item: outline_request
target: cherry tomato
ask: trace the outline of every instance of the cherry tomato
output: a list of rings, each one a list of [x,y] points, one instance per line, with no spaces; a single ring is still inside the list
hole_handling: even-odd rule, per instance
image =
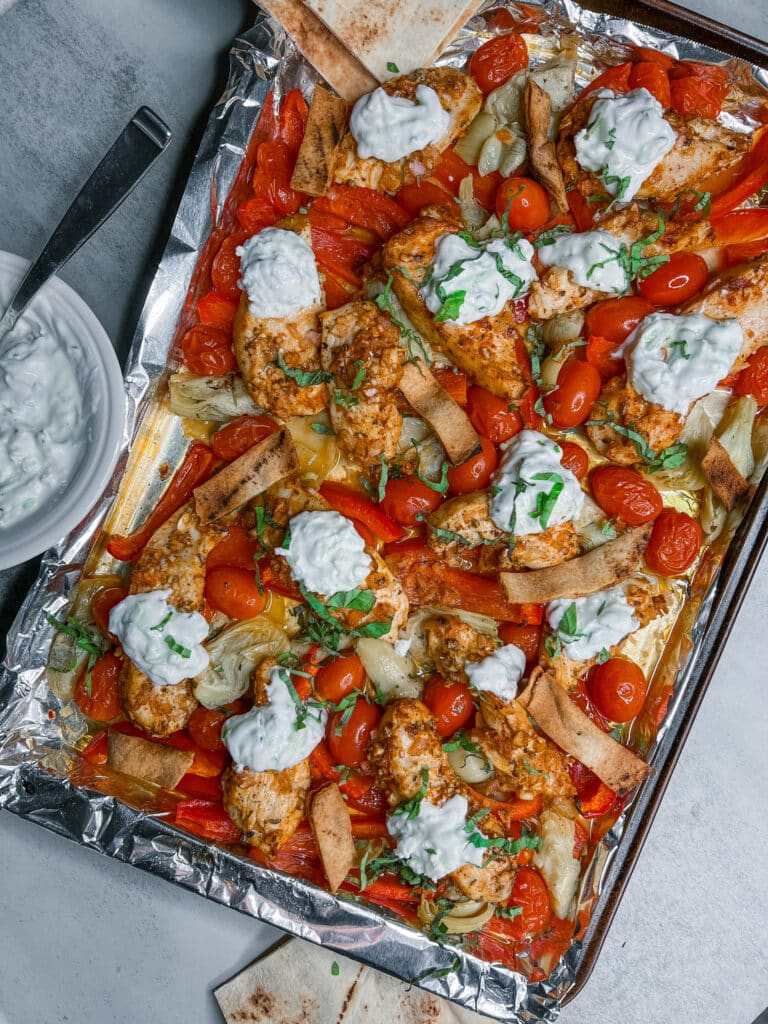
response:
[[[568,469],[580,480],[586,475],[589,465],[589,458],[586,452],[581,446],[571,442],[560,442],[562,453],[560,461],[564,468]]]
[[[498,455],[492,442],[480,435],[481,452],[476,455],[472,456],[459,466],[450,468],[447,473],[450,494],[455,495],[468,493],[483,489],[489,485],[498,464]]]
[[[602,337],[617,345],[624,341],[642,319],[654,311],[654,307],[643,297],[628,296],[620,299],[610,299],[597,303],[588,310],[585,323],[586,334]]]
[[[667,509],[661,512],[654,524],[653,530],[645,554],[645,561],[649,568],[662,575],[670,576],[682,574],[691,566],[699,552],[703,538],[703,532],[698,522],[687,514],[676,510]]]
[[[678,62],[670,71],[671,106],[677,113],[686,118],[698,116],[714,120],[721,111],[723,103],[730,89],[730,85],[727,73],[721,68],[714,65],[695,62]]]
[[[252,447],[278,430],[278,424],[268,416],[258,415],[244,415],[236,418],[223,427],[213,433],[210,440],[210,447],[217,456],[226,461],[232,461],[242,455]]]
[[[768,346],[763,346],[750,356],[746,367],[740,371],[737,376],[734,390],[741,396],[751,395],[761,407],[768,404]]]
[[[525,177],[511,177],[502,183],[496,195],[495,210],[503,224],[505,216],[509,227],[513,231],[531,232],[540,229],[550,218],[550,199],[544,188],[532,179]]]
[[[595,666],[590,674],[588,683],[590,696],[598,710],[611,721],[621,723],[628,722],[639,714],[644,705],[647,688],[647,681],[641,668],[634,662],[626,658],[611,658],[600,665]]]
[[[473,386],[468,390],[466,412],[477,433],[498,445],[521,431],[523,426],[521,414],[515,409],[510,409],[506,401],[480,386]]]
[[[433,376],[443,390],[458,404],[463,407],[467,405],[467,394],[468,380],[466,374],[454,367],[432,368]]]
[[[83,714],[96,721],[110,721],[122,714],[119,696],[119,679],[123,661],[112,652],[107,652],[99,657],[92,667],[89,680],[87,670],[83,671],[76,684],[75,701]]]
[[[460,682],[447,682],[439,676],[433,676],[426,685],[422,699],[437,720],[436,731],[439,737],[448,737],[469,723],[475,712],[472,695],[468,686]]]
[[[657,306],[667,306],[680,304],[697,294],[706,284],[708,277],[708,267],[706,262],[699,254],[679,252],[673,254],[667,262],[639,282],[639,291],[643,297]]]
[[[497,36],[484,44],[474,53],[470,61],[469,70],[483,93],[489,93],[503,84],[515,73],[528,66],[528,48],[522,36],[512,33]]]
[[[501,933],[516,939],[522,939],[542,931],[550,919],[551,913],[551,905],[548,887],[538,871],[530,867],[522,867],[517,872],[507,905],[520,907],[522,913],[513,918],[494,918],[492,928],[494,932]]]
[[[671,105],[671,95],[669,78],[666,70],[655,61],[642,61],[633,65],[629,80],[630,88],[635,89],[644,88],[654,96],[664,109],[668,109]]]
[[[589,83],[581,92],[579,98],[580,99],[599,89],[607,89],[619,93],[627,92],[630,88],[630,78],[633,66],[631,62],[627,62],[609,67]]]
[[[187,725],[187,731],[194,742],[199,746],[208,751],[220,751],[226,749],[221,737],[222,727],[227,718],[233,714],[241,714],[247,711],[249,706],[247,702],[238,700],[224,706],[224,710],[208,709],[202,706],[195,709]]]
[[[240,258],[235,251],[249,237],[247,231],[240,231],[224,239],[212,263],[211,270],[211,280],[215,290],[233,300],[239,301],[240,293],[238,282],[240,275]]]
[[[207,572],[204,593],[206,599],[213,608],[235,619],[250,619],[261,613],[265,605],[265,596],[259,591],[254,572],[240,567],[220,566]]]
[[[591,364],[572,359],[562,366],[558,374],[556,388],[545,396],[543,400],[544,407],[557,427],[566,428],[577,426],[587,420],[592,406],[599,396],[602,384],[600,374]]]
[[[625,363],[623,359],[613,357],[617,347],[615,343],[605,338],[593,335],[589,335],[585,349],[586,362],[595,367],[603,380],[607,380],[624,372],[625,368]]]
[[[397,201],[412,217],[416,217],[424,207],[432,205],[441,205],[452,204],[452,195],[438,183],[427,180],[406,184],[397,194]]]
[[[113,607],[127,597],[129,592],[127,588],[118,586],[102,589],[95,595],[91,602],[91,614],[100,632],[106,637],[112,636],[109,630],[109,615]]]
[[[339,702],[349,693],[362,688],[365,677],[365,671],[361,660],[355,652],[349,652],[319,667],[314,679],[315,690],[319,697],[335,704]]]
[[[231,333],[233,320],[237,310],[238,302],[216,291],[212,290],[202,296],[198,302],[198,313],[201,323],[225,333]]]
[[[255,557],[261,546],[255,537],[251,537],[243,527],[233,525],[228,528],[228,534],[212,548],[206,559],[206,571],[223,566],[235,566],[240,568],[253,570]]]
[[[387,482],[383,499],[379,507],[397,523],[407,526],[414,526],[419,522],[418,515],[427,515],[433,511],[441,504],[442,495],[415,477],[403,477],[398,479],[390,478]]]
[[[579,762],[568,765],[568,772],[576,789],[581,815],[586,819],[599,817],[609,812],[616,804],[617,794],[605,784],[590,770]],[[579,845],[580,850],[587,838],[583,838]]]
[[[627,467],[608,465],[598,467],[591,472],[590,483],[594,499],[609,517],[623,519],[628,525],[637,526],[657,519],[662,511],[662,499],[656,487],[635,470]]]
[[[204,325],[197,325],[189,330],[181,340],[182,358],[185,366],[193,373],[200,376],[221,376],[232,371],[237,367],[231,343],[231,337],[223,332]]]
[[[329,748],[336,764],[342,764],[352,768],[358,767],[363,763],[372,732],[376,729],[381,716],[381,710],[376,704],[370,704],[364,697],[359,697],[355,702],[350,713],[349,709],[336,712],[329,717],[326,737]]]
[[[513,644],[525,653],[527,662],[534,662],[538,657],[541,633],[541,628],[537,626],[526,626],[507,622],[499,625],[499,636],[504,644]]]

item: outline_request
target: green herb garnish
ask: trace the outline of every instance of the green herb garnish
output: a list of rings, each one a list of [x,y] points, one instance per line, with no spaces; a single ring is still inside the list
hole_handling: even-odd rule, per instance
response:
[[[294,382],[297,386],[302,387],[316,386],[325,383],[330,383],[335,379],[332,373],[320,369],[313,371],[305,371],[288,366],[285,361],[282,352],[279,352],[276,359],[272,365],[276,365],[284,374],[288,378]]]
[[[165,643],[170,649],[172,651],[185,659],[189,659],[192,653],[190,649],[180,644],[170,635],[166,635],[164,638]]]

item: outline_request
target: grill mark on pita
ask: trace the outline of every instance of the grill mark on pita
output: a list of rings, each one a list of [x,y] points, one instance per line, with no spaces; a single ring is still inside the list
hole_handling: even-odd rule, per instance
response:
[[[362,978],[365,968],[360,966],[354,979],[348,990],[335,1024],[344,1024],[344,1020],[351,1000]]]

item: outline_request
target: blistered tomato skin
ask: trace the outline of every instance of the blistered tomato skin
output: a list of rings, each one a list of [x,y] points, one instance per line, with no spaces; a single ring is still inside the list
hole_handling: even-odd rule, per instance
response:
[[[497,192],[495,203],[496,213],[502,223],[506,222],[510,231],[532,232],[540,228],[550,219],[550,200],[546,191],[534,180],[524,177],[513,177],[504,181]]]
[[[450,468],[447,475],[450,495],[459,495],[481,490],[489,486],[498,464],[498,455],[492,442],[487,438],[480,436],[481,452],[471,457],[459,466]]]
[[[629,296],[624,298],[610,299],[597,303],[589,309],[586,315],[585,328],[587,335],[598,336],[616,345],[624,341],[641,320],[654,311],[655,307],[647,300],[639,296]]]
[[[447,682],[435,675],[426,685],[422,700],[437,720],[436,731],[439,737],[448,737],[468,724],[474,715],[474,706],[471,690],[462,682]]]
[[[580,481],[586,474],[589,467],[589,457],[586,452],[581,446],[571,442],[561,442],[560,446],[563,453],[560,460],[565,469],[569,469]]]
[[[315,691],[321,699],[334,703],[338,703],[353,690],[362,688],[365,677],[365,671],[361,660],[355,652],[334,659],[321,667],[316,673],[314,681]]]
[[[479,434],[496,444],[500,444],[520,432],[523,426],[522,419],[519,412],[515,409],[510,410],[506,401],[481,386],[473,386],[468,389],[466,411],[472,425]]]
[[[470,72],[483,92],[488,94],[503,84],[515,73],[528,66],[528,50],[524,38],[514,33],[510,33],[497,36],[481,46],[472,57],[470,64]]]
[[[651,570],[662,575],[671,576],[680,575],[688,570],[698,555],[703,539],[703,532],[698,522],[684,512],[668,509],[662,512],[656,520],[645,554],[645,562]]]
[[[601,388],[601,376],[591,364],[576,360],[570,360],[562,366],[558,375],[556,388],[544,397],[544,408],[551,417],[555,427],[568,428],[580,425],[588,419],[592,406],[599,396]]]
[[[371,734],[378,724],[382,711],[376,704],[371,704],[362,696],[355,701],[350,714],[349,709],[335,712],[329,719],[326,736],[327,742],[335,763],[354,768],[360,767],[364,760]]]
[[[541,931],[551,918],[551,904],[548,888],[543,878],[535,868],[521,867],[515,877],[511,894],[507,902],[509,906],[521,907],[521,913],[516,917],[509,919],[502,917],[494,921],[494,931],[519,939],[534,935]]]
[[[381,509],[397,523],[406,526],[414,526],[420,521],[418,516],[427,515],[432,512],[441,504],[442,495],[415,477],[390,478],[386,485],[383,499],[380,504]]]
[[[635,470],[625,467],[608,465],[598,467],[590,474],[590,484],[595,501],[610,518],[619,518],[631,526],[637,526],[658,519],[663,507],[661,495],[653,484]]]
[[[701,291],[708,279],[708,267],[706,261],[695,253],[674,253],[667,262],[639,282],[639,291],[645,299],[657,306],[667,306],[676,305],[686,301]]]
[[[768,346],[764,346],[750,356],[747,365],[737,376],[734,390],[740,395],[753,397],[760,407],[768,404]]]
[[[635,662],[625,658],[611,658],[601,665],[594,666],[589,678],[589,694],[598,711],[611,721],[624,724],[637,716],[644,706],[647,689],[647,681],[643,672]]]

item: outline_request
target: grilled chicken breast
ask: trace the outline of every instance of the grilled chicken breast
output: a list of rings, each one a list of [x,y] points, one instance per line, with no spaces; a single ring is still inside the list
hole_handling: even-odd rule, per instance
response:
[[[293,767],[279,771],[256,772],[246,769],[239,771],[231,767],[222,776],[222,787],[224,807],[232,820],[241,830],[245,842],[256,847],[269,857],[274,857],[282,846],[293,834],[304,815],[304,806],[310,783],[309,761],[303,760]]]
[[[502,903],[509,897],[517,868],[514,859],[502,857],[491,861],[479,867],[469,864],[463,866],[451,874],[450,878],[467,899],[483,902]]]
[[[464,620],[456,616],[439,614],[426,619],[423,625],[427,653],[437,672],[447,680],[467,681],[465,666],[466,662],[478,662],[490,655],[498,648],[499,642],[495,636],[480,633]]]

